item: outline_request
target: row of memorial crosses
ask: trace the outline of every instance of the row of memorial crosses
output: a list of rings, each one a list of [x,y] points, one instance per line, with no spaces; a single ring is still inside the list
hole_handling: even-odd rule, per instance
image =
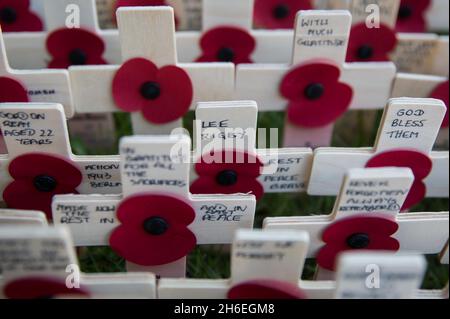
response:
[[[409,210],[425,198],[446,198],[448,194],[448,151],[431,151],[445,113],[444,102],[432,99],[402,99],[392,99],[387,106],[380,128],[375,148],[319,148],[314,153],[308,148],[256,149],[256,132],[257,106],[251,101],[199,103],[197,110],[197,123],[194,136],[196,144],[188,165],[193,166],[186,182],[193,194],[222,194],[249,193],[259,199],[266,193],[291,193],[307,191],[311,195],[320,196],[335,195],[339,193],[340,181],[349,169],[354,168],[393,166],[412,168],[416,180],[401,211]],[[4,132],[9,154],[0,156],[0,193],[8,208],[44,211],[51,220],[51,202],[54,195],[77,193],[114,195],[122,192],[119,156],[75,156],[71,152],[63,107],[56,104],[33,104],[14,103],[1,105],[0,127]],[[409,123],[421,124],[411,129],[403,129]],[[25,195],[29,196],[27,201],[21,200]],[[35,165],[29,166],[29,161],[34,161]]]
[[[308,148],[256,148],[256,131],[257,107],[255,102],[246,101],[199,103],[197,110],[197,123],[194,136],[196,143],[193,154],[188,147],[190,173],[185,183],[193,194],[253,194],[258,201],[265,193],[291,193],[307,191],[311,195],[320,196],[335,195],[339,194],[340,182],[348,170],[354,168],[395,166],[412,168],[415,178],[414,184],[401,210],[406,211],[418,204],[425,198],[446,198],[448,194],[448,151],[431,151],[445,113],[445,106],[442,101],[431,99],[411,99],[402,98],[391,100],[386,107],[375,148],[319,148],[314,152]],[[51,220],[51,202],[54,195],[73,194],[98,194],[113,195],[122,193],[122,181],[120,171],[120,156],[75,156],[71,151],[63,107],[57,104],[42,104],[7,103],[0,106],[1,111],[0,128],[4,131],[8,154],[0,156],[0,194],[8,208],[44,211]],[[28,196],[28,200],[23,202],[23,196]],[[28,165],[30,161],[35,162],[33,166]]]
[[[169,136],[142,136],[130,137],[122,139],[120,164],[122,173],[123,195],[59,195],[52,198],[51,191],[48,200],[52,201],[54,223],[69,225],[73,235],[75,246],[92,246],[109,245],[121,256],[127,260],[130,270],[149,270],[161,276],[178,277],[185,275],[185,257],[198,244],[217,244],[230,243],[235,230],[241,228],[252,228],[255,210],[256,198],[252,195],[192,195],[189,191],[189,174],[191,154],[190,138],[182,135]],[[410,190],[418,184],[411,168],[402,168],[372,168],[351,170],[340,193],[334,215],[307,217],[268,219],[264,227],[306,228],[312,239],[310,255],[317,257],[322,268],[333,271],[335,255],[341,251],[355,249],[372,249],[412,251],[419,251],[427,254],[438,253],[448,240],[448,213],[399,214],[411,194]],[[17,171],[20,176],[6,188],[34,186],[50,188],[55,182],[50,173],[34,176],[25,174],[24,165],[18,166]],[[33,119],[49,118],[54,106],[45,113],[33,112],[33,106],[21,107],[22,113]],[[324,232],[331,232],[343,242],[336,247],[325,247],[318,253],[318,248],[326,241]],[[71,163],[66,160],[50,156],[46,161],[59,159],[51,165],[51,169],[60,168]],[[334,222],[340,212],[347,217],[342,221]],[[433,229],[433,238],[423,229]],[[376,211],[375,216],[364,216],[364,209],[368,214]],[[34,153],[27,156],[43,156],[43,153]],[[153,247],[146,254],[144,247]],[[373,240],[383,236],[381,243]],[[61,106],[58,117],[63,118]],[[386,233],[376,233],[382,228]],[[4,114],[17,114],[12,111]],[[355,240],[349,240],[354,234]],[[349,213],[357,216],[348,217]],[[171,208],[167,213],[165,207]],[[38,106],[40,110],[46,107]]]
[[[431,291],[420,289],[426,270],[426,261],[424,257],[414,254],[397,254],[386,252],[346,252],[339,257],[336,281],[300,280],[308,251],[309,237],[306,232],[287,230],[238,230],[234,236],[231,257],[231,278],[215,280],[207,279],[178,279],[163,278],[159,280],[150,272],[103,274],[86,274],[80,272],[78,263],[70,234],[66,228],[61,226],[52,227],[36,224],[25,225],[7,222],[2,224],[2,231],[0,235],[0,252],[3,257],[0,261],[0,299],[87,298],[106,299],[241,299],[387,299],[438,299],[448,297],[448,289]],[[384,284],[389,279],[389,285]]]
[[[294,33],[278,35],[272,31],[266,31],[271,47],[284,47],[280,45],[273,46],[274,39],[288,40],[285,56],[290,54],[294,43],[291,67],[281,64],[263,64],[270,60],[261,57],[261,63],[234,66],[226,63],[189,63],[177,64],[177,44],[192,43],[193,39],[177,40],[174,26],[173,9],[166,7],[149,8],[119,9],[118,16],[119,31],[115,36],[123,60],[115,63],[125,62],[120,66],[89,66],[88,60],[70,67],[70,86],[61,89],[61,95],[55,96],[60,90],[49,84],[47,89],[31,91],[34,82],[28,85],[15,76],[16,72],[10,68],[3,49],[4,78],[2,78],[13,90],[0,94],[0,101],[7,102],[44,100],[64,103],[61,98],[73,100],[73,108],[69,105],[67,115],[100,114],[107,115],[111,123],[113,112],[123,111],[132,113],[133,130],[138,134],[168,134],[173,129],[181,126],[181,118],[200,101],[243,99],[253,99],[257,101],[261,111],[286,111],[285,146],[329,146],[335,121],[350,109],[381,109],[390,96],[436,97],[442,99],[448,104],[447,76],[426,76],[417,74],[397,75],[394,64],[387,62],[345,63],[350,35],[352,19],[348,11],[303,11],[298,13]],[[231,8],[222,0],[205,1],[205,27],[222,22],[221,13],[226,14],[224,20],[233,25],[249,25],[249,19],[236,14],[228,16],[224,7]],[[50,0],[46,0],[47,8],[52,11],[51,17],[58,17],[50,25],[61,26],[65,21],[61,17],[67,1],[58,1],[57,6]],[[83,25],[96,29],[95,7],[93,2],[85,1],[82,9],[90,14],[82,15],[86,21]],[[264,56],[280,56],[284,54],[264,49],[266,45],[258,45]],[[67,49],[65,58],[85,49],[76,47],[77,42],[71,41],[75,46]],[[252,6],[246,1],[242,1],[239,6],[243,13],[252,11]],[[230,50],[231,45],[225,41],[214,50]],[[429,61],[436,61],[435,56],[446,56],[436,49]],[[19,58],[21,53],[12,52],[11,56]],[[72,32],[81,32],[85,29],[68,29]],[[131,76],[137,80],[132,82],[124,80]],[[56,100],[51,100],[42,94],[54,96]],[[159,32],[141,32],[153,28]],[[99,132],[99,139],[109,134]],[[115,127],[111,124],[105,126],[111,130]],[[414,90],[419,84],[422,89]],[[282,59],[285,64],[290,59]],[[20,61],[28,60],[21,56]]]

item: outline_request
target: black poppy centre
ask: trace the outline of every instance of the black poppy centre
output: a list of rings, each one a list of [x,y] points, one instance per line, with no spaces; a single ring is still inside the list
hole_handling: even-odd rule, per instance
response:
[[[55,190],[57,186],[57,182],[56,179],[48,175],[39,175],[34,178],[33,183],[34,186],[38,191],[43,192],[51,192]]]
[[[347,244],[350,248],[357,249],[363,249],[368,247],[370,243],[370,238],[368,234],[362,233],[357,233],[352,235],[347,238]]]
[[[73,50],[69,53],[69,60],[71,65],[85,65],[87,62],[88,57],[85,51],[81,49],[78,48]]]
[[[370,59],[373,55],[374,51],[372,47],[369,45],[363,45],[358,48],[357,53],[358,58],[363,59]]]
[[[169,228],[169,226],[168,222],[164,219],[160,217],[153,217],[146,219],[143,224],[143,227],[146,232],[151,235],[155,236],[159,236],[165,234]]]
[[[235,58],[235,53],[233,49],[228,47],[224,47],[219,50],[217,56],[218,60],[222,62],[233,62],[233,61]]]
[[[216,179],[217,183],[222,186],[232,186],[236,184],[238,180],[238,173],[232,170],[225,170],[216,175]]]
[[[304,93],[305,97],[309,100],[316,100],[322,97],[324,93],[325,89],[323,84],[319,83],[311,83],[305,88]]]
[[[0,9],[0,22],[7,24],[12,24],[17,21],[17,11],[13,8],[9,7],[5,7]]]
[[[145,99],[149,100],[153,100],[157,99],[160,95],[161,93],[161,89],[159,84],[155,82],[149,81],[150,82],[146,82],[141,86],[140,91],[141,96]]]
[[[275,7],[274,8],[272,13],[274,18],[280,20],[287,18],[290,14],[290,9],[287,5],[283,4],[280,4]]]
[[[399,10],[398,17],[400,19],[407,19],[411,17],[413,13],[413,11],[411,7],[407,5],[402,5]]]
[[[17,13],[15,9],[11,7],[5,7],[0,9],[0,22],[7,24],[13,24],[17,19]]]

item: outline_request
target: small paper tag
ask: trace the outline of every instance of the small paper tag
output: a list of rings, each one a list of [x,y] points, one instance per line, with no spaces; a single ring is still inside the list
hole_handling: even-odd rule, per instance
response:
[[[344,253],[338,263],[338,268],[336,298],[341,299],[412,299],[421,285],[426,269],[426,261],[424,257],[411,255],[405,256],[386,253],[356,253]]]
[[[433,99],[407,98],[397,98],[390,100],[384,115],[376,144],[376,151],[381,152],[398,148],[412,149],[423,152],[426,154],[430,153],[434,145],[446,112],[446,105],[441,101]]]
[[[287,231],[267,231],[241,230],[237,232],[233,246],[232,261],[232,279],[233,283],[256,279],[271,279],[289,282],[297,285],[300,279],[309,244],[309,235],[305,232]]]
[[[350,170],[345,179],[334,210],[335,218],[340,218],[349,217],[358,214],[382,213],[391,215],[395,217],[400,211],[408,195],[414,180],[414,177],[411,170],[406,168],[377,168],[373,169],[354,169]]]
[[[66,228],[50,228],[42,227],[18,226],[16,227],[4,227],[0,233],[0,268],[3,276],[8,278],[25,276],[42,275],[60,276],[64,279],[67,275],[66,270],[69,265],[77,265],[77,261],[72,246],[69,233]]]

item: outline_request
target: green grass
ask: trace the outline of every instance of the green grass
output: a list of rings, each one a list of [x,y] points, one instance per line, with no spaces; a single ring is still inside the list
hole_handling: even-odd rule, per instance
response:
[[[334,203],[335,197],[312,197],[305,194],[268,194],[257,204],[255,227],[261,227],[264,217],[295,216],[331,213]],[[373,147],[382,112],[351,112],[337,124],[333,140],[333,146],[340,147]],[[188,278],[207,278],[211,279],[226,278],[230,277],[230,256],[227,247],[221,246],[217,247],[198,247],[188,258]],[[82,270],[86,272],[116,272],[125,271],[125,262],[107,247],[87,248],[80,249],[79,254]],[[428,256],[429,268],[423,285],[424,289],[442,289],[449,280],[448,267],[439,264],[438,256]],[[265,113],[259,115],[258,128],[278,128],[282,131],[284,116],[280,113]],[[423,211],[448,211],[449,199],[428,199],[412,210],[416,212]],[[90,155],[117,154],[117,144],[111,150],[87,150],[80,141],[73,137],[72,144],[74,152],[81,155],[89,154]],[[127,114],[116,114],[117,138],[132,134],[130,120]],[[303,278],[311,279],[314,273],[315,265],[314,261],[308,259]],[[192,132],[193,113],[185,117],[184,126]],[[282,139],[282,134],[280,134],[280,146]]]

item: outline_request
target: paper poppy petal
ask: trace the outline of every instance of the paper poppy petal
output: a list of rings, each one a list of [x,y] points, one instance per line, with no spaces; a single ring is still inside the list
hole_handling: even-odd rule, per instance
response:
[[[178,260],[188,255],[196,247],[196,238],[194,234],[187,229],[180,229],[177,234],[170,237],[163,238],[146,236],[135,234],[133,229],[128,229],[123,227],[114,231],[110,238],[110,244],[112,249],[119,255],[123,257],[128,261],[141,266],[155,266],[167,264]]]
[[[433,163],[429,156],[420,152],[413,150],[394,150],[383,152],[378,154],[373,157],[367,162],[366,167],[406,167],[410,168],[413,172],[414,176],[417,180],[422,180],[426,178],[432,171]]]
[[[321,59],[317,59],[295,67],[285,75],[280,85],[280,94],[290,101],[303,101],[305,98],[304,91],[308,84],[315,83],[320,83],[326,87],[324,88],[329,88],[338,82],[340,75],[340,70],[338,66],[331,62]]]
[[[191,192],[195,194],[224,194],[251,193],[258,199],[262,197],[264,193],[264,188],[256,178],[260,176],[263,165],[257,156],[245,152],[231,151],[222,151],[209,154],[204,154],[200,160],[195,166],[196,171],[199,176],[197,180],[192,183],[191,188]],[[236,183],[229,185],[222,185],[217,181],[217,177],[221,172],[230,171],[235,172],[237,179]]]
[[[67,57],[64,57],[60,58],[55,58],[49,62],[48,67],[48,68],[53,69],[66,69],[70,67],[71,63]],[[85,64],[86,65],[105,65],[109,63],[101,57],[93,56],[89,56]]]
[[[421,181],[415,181],[401,209],[402,211],[406,211],[413,207],[417,205],[426,197],[427,189],[425,183]]]
[[[80,296],[89,297],[89,293],[85,290],[80,288],[69,289],[63,280],[49,278],[27,277],[28,278],[17,279],[7,284],[4,288],[4,293],[7,298],[12,299],[41,299],[62,296]]]
[[[327,93],[327,88],[325,88],[325,92],[323,97],[316,101],[310,101],[306,99],[300,102],[289,102],[287,115],[290,122],[298,126],[314,128],[315,127],[321,127],[334,122],[344,114],[348,109],[353,97],[353,91],[351,87],[346,84],[340,83],[336,83]]]
[[[365,23],[361,23],[352,27],[347,54],[347,62],[373,62],[390,61],[389,55],[396,47],[398,41],[396,34],[392,29],[385,25],[381,24],[379,28],[368,28]],[[371,49],[372,53],[366,57],[360,56],[359,51],[364,46]]]
[[[243,282],[231,288],[227,295],[228,299],[237,300],[251,299],[256,300],[279,299],[283,300],[294,299],[306,299],[305,295],[298,286],[285,282],[273,280],[253,280],[251,281]]]
[[[52,68],[67,68],[73,64],[70,60],[70,54],[75,50],[81,50],[85,56],[85,61],[83,61],[83,65],[103,65],[108,63],[102,57],[105,50],[105,45],[102,39],[96,34],[85,29],[78,28],[74,29],[62,28],[53,32],[48,36],[46,44],[48,52],[52,55],[52,59],[47,67]]]
[[[28,93],[25,87],[19,82],[15,80],[8,77],[0,77],[0,103],[8,102],[12,103],[17,102],[28,102],[29,100]]]
[[[242,63],[251,63],[250,55],[252,54],[256,47],[256,42],[252,35],[246,30],[238,27],[222,26],[207,31],[202,37],[200,41],[200,46],[202,50],[202,56],[196,60],[199,62],[221,62],[218,56],[220,49],[227,48],[232,50],[234,54],[234,58],[232,62],[237,64]]]
[[[338,242],[345,242],[349,236],[355,233],[379,234],[383,234],[387,238],[397,232],[399,226],[395,221],[383,216],[376,216],[373,215],[369,216],[364,216],[352,217],[339,220],[330,225],[322,234],[322,240],[327,243]]]
[[[361,233],[367,234],[370,239],[369,246],[359,251],[370,250],[377,250],[398,251],[400,247],[399,242],[390,236],[396,233],[399,227],[395,221],[384,216],[370,215],[372,216],[362,216],[346,218],[335,222],[328,227],[322,234],[322,239],[325,243],[316,256],[318,264],[325,269],[334,270],[337,256],[344,251],[356,250],[347,245],[347,240],[351,235]]]
[[[264,189],[260,182],[253,178],[244,177],[242,178],[238,178],[238,182],[234,185],[228,186],[223,186],[217,183],[216,179],[212,177],[204,176],[194,181],[191,186],[191,193],[196,194],[251,194],[255,196],[257,200],[261,198],[264,194]]]
[[[427,27],[425,19],[426,10],[427,11],[431,4],[431,0],[402,0],[400,7],[399,16],[397,20],[396,31],[399,32],[407,32],[420,33],[425,32]],[[400,12],[402,12],[402,8],[408,8],[410,12],[409,16],[402,17]]]
[[[131,196],[120,204],[117,215],[122,224],[114,230],[110,237],[110,244],[113,250],[128,261],[144,266],[155,266],[170,263],[180,259],[185,256],[195,248],[196,244],[196,236],[186,227],[194,221],[195,217],[195,213],[192,207],[187,203],[180,199],[171,196],[148,194]],[[158,236],[146,232],[143,225],[146,220],[153,217],[163,218],[168,226],[167,231]]]
[[[198,163],[196,163],[195,168],[198,175],[205,176],[215,176],[219,173],[225,170],[231,170],[236,172],[240,176],[253,177],[255,178],[260,176],[263,165],[259,158],[256,156],[245,152],[231,151],[223,151],[210,154],[204,154]]]
[[[85,52],[87,56],[101,56],[105,50],[105,45],[102,39],[94,33],[88,30],[80,28],[75,28],[71,29],[67,28],[62,28],[52,32],[47,39],[47,48],[50,54],[55,57],[66,57],[75,49],[81,49]]]
[[[83,177],[79,169],[70,161],[60,156],[37,153],[32,153],[19,156],[14,159],[9,166],[9,172],[12,177],[17,180],[31,180],[35,177],[41,175],[47,175],[52,177],[57,180],[58,184],[70,188],[76,188],[81,184]],[[33,166],[29,164],[33,162]]]
[[[303,10],[309,10],[313,9],[313,7],[310,0],[255,0],[254,15],[255,24],[261,27],[268,29],[292,29],[294,26],[295,18],[298,11]],[[278,6],[284,6],[285,9],[289,9],[282,15],[280,16],[274,15],[275,11]]]
[[[140,91],[142,85],[147,82],[156,82],[158,70],[155,64],[143,58],[137,58],[126,61],[117,72],[113,80],[112,88],[112,92],[116,105],[122,110],[126,112],[133,112],[138,111],[150,104],[149,100],[144,99],[141,94]]]
[[[337,256],[342,253],[351,249],[339,249],[337,248],[333,245],[328,244],[328,245],[323,246],[319,251],[316,257],[317,264],[322,268],[327,270],[334,271],[336,266]]]
[[[16,180],[9,184],[5,189],[3,193],[3,198],[8,207],[11,208],[25,210],[33,210],[45,212],[48,220],[52,220],[52,211],[51,207],[53,196],[61,194],[78,194],[78,192],[73,188],[61,184],[56,191],[50,192],[39,192],[33,185],[32,181],[28,180]]]
[[[217,55],[218,54],[214,54],[210,53],[211,54],[204,54],[196,60],[196,62],[203,63],[214,62],[218,62]],[[247,57],[236,57],[232,62],[235,64],[252,64],[253,62],[253,60],[251,58]]]
[[[367,162],[366,167],[407,167],[412,169],[415,179],[415,181],[401,210],[407,210],[419,203],[426,197],[426,186],[422,181],[432,172],[433,163],[428,155],[412,150],[395,150],[381,153],[375,156]]]
[[[17,20],[13,23],[2,23],[1,26],[3,32],[36,32],[43,31],[44,27],[43,28],[43,23],[39,16],[29,11],[20,11],[17,15]]]
[[[446,82],[442,83],[436,87],[433,91],[430,96],[430,98],[433,98],[441,100],[446,104],[447,110],[442,126],[444,128],[449,127],[449,113],[448,109],[449,105],[449,89],[450,91],[449,85],[449,81],[447,80]]]
[[[189,111],[193,98],[193,87],[189,75],[181,68],[174,66],[165,66],[159,70],[157,80],[161,89],[161,93],[160,97],[143,107],[142,111],[144,116],[149,122],[157,124],[164,124],[172,122],[184,116]]]
[[[30,0],[1,0],[0,2],[0,6],[3,7],[12,7],[19,11],[25,11],[29,10],[30,6]]]
[[[195,219],[195,211],[189,203],[176,197],[164,195],[146,194],[137,194],[129,197],[120,204],[117,211],[117,216],[122,223],[132,227],[141,228],[143,221],[149,217],[156,216],[162,217],[174,225],[178,224],[186,226],[192,223]],[[143,234],[147,234],[144,231]]]

